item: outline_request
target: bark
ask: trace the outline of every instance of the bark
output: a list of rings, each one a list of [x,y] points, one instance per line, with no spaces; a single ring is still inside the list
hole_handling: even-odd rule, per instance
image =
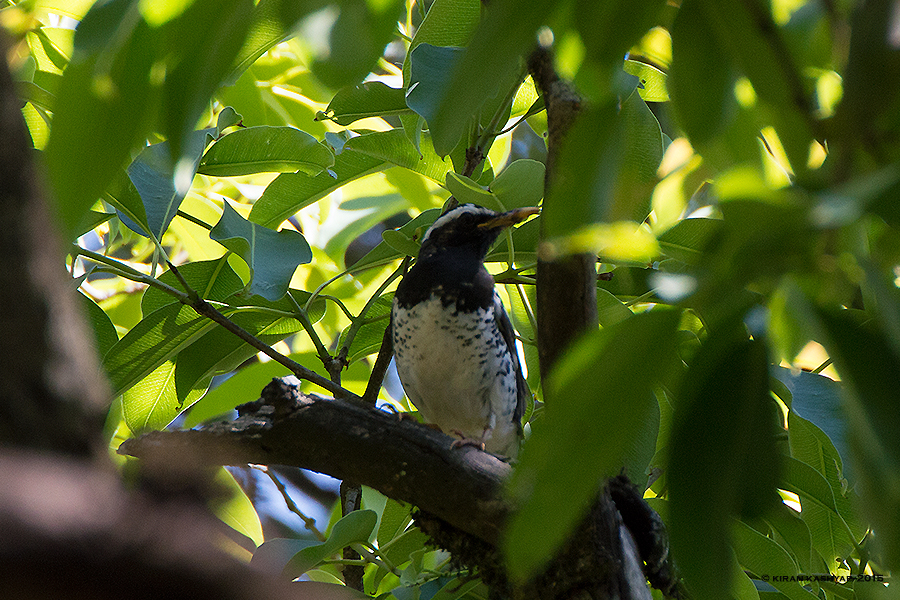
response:
[[[40,186],[32,156],[31,144],[10,74],[3,59],[0,63],[0,224],[0,290],[0,399],[0,443],[37,449],[60,451],[86,457],[100,447],[99,435],[108,405],[108,391],[103,381],[87,327],[81,316],[70,278],[65,275],[59,241],[51,225],[53,220]],[[5,57],[6,42],[0,31],[0,49]]]
[[[452,448],[453,438],[425,426],[359,402],[310,397],[282,379],[274,379],[264,390],[261,400],[240,407],[238,420],[213,424],[199,430],[155,432],[124,442],[118,451],[161,466],[186,459],[209,465],[279,464],[314,470],[343,479],[351,479],[378,490],[389,497],[414,504],[418,510],[416,524],[459,563],[475,571],[500,596],[527,599],[584,598],[609,599],[650,599],[646,581],[654,573],[668,573],[667,553],[657,520],[646,522],[651,511],[624,477],[613,479],[608,488],[615,493],[602,492],[582,524],[546,570],[525,586],[515,587],[508,581],[498,547],[506,520],[515,507],[509,504],[502,491],[511,466],[488,454],[470,447]],[[670,591],[675,587],[661,574],[656,585]],[[626,510],[621,513],[616,504],[621,501]]]
[[[414,504],[460,529],[493,545],[498,541],[508,509],[500,494],[501,486],[510,470],[510,466],[490,455],[470,447],[451,449],[453,438],[394,414],[352,401],[319,399],[302,394],[291,384],[276,378],[264,389],[261,401],[240,408],[237,421],[215,424],[200,430],[150,433],[123,443],[118,452],[156,461],[164,460],[166,456],[192,456],[198,463],[213,465],[275,464],[301,467],[372,487],[392,498]]]
[[[598,322],[596,296],[596,257],[588,252],[559,258],[551,261],[539,256],[537,267],[537,339],[541,375],[544,380],[569,345],[584,332],[596,329]],[[543,212],[565,210],[563,203],[584,201],[577,198],[556,199],[551,192],[556,161],[566,134],[581,112],[582,100],[571,84],[559,78],[553,64],[553,57],[549,49],[539,46],[528,59],[528,67],[545,103],[548,121],[548,149]]]

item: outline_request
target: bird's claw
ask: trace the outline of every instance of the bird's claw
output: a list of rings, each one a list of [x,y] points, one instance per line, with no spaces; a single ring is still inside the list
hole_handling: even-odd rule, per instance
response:
[[[456,429],[451,432],[460,437],[460,439],[454,441],[451,445],[451,449],[455,449],[467,446],[474,447],[482,451],[485,451],[485,443],[483,438],[471,438],[467,437],[461,432]]]

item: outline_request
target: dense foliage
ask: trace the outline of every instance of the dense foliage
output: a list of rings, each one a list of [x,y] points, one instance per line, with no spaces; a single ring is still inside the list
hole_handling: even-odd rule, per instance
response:
[[[885,0],[682,0],[517,2],[513,0],[334,0],[28,0],[4,3],[2,22],[18,43],[11,56],[33,144],[41,153],[70,253],[67,264],[83,297],[115,398],[107,421],[111,445],[148,430],[195,425],[256,398],[265,381],[290,371],[182,302],[196,293],[249,333],[322,376],[335,356],[349,360],[340,385],[362,395],[381,341],[401,262],[448,197],[500,209],[543,203],[543,214],[502,240],[488,258],[521,336],[530,382],[540,402],[529,408],[530,434],[510,488],[523,507],[509,529],[506,546],[510,572],[521,579],[538,569],[573,527],[602,480],[625,467],[669,525],[675,559],[695,598],[897,598],[882,582],[900,566],[900,292],[900,54],[896,3]],[[480,583],[461,579],[410,524],[409,507],[366,490],[363,510],[325,527],[320,541],[299,526],[290,539],[264,539],[257,514],[237,486],[233,502],[219,510],[224,520],[253,539],[253,558],[320,581],[339,582],[336,553],[347,544],[367,548],[366,592],[404,598],[485,597]],[[533,276],[535,261],[587,250],[601,257],[597,294],[601,327],[574,346],[547,381],[539,382],[534,345]],[[554,46],[559,72],[578,87],[585,104],[556,162],[547,198],[544,189],[547,119],[524,60],[538,41]],[[410,411],[396,387],[381,392],[380,401]],[[469,148],[487,157],[472,170]]]

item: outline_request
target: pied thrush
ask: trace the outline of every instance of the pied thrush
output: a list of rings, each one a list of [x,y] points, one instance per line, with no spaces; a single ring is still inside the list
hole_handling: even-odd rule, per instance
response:
[[[538,212],[538,208],[523,208],[500,213],[470,203],[451,209],[436,220],[423,236],[417,260],[398,286],[392,306],[392,339],[398,373],[405,391],[426,422],[463,438],[455,443],[482,446],[486,451],[506,459],[516,458],[522,434],[521,422],[529,391],[523,376],[511,323],[494,288],[494,279],[484,266],[484,259],[492,244],[503,230]]]

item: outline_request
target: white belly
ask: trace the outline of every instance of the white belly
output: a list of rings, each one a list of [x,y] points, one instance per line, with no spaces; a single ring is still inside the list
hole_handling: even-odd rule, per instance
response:
[[[485,331],[496,332],[493,306],[473,313],[452,313],[444,308],[438,298],[433,298],[406,310],[395,305],[393,310],[394,328],[393,333],[398,373],[407,395],[428,423],[436,424],[446,433],[458,432],[469,438],[482,438],[486,433],[485,446],[488,451],[507,453],[510,444],[517,444],[517,429],[512,420],[516,401],[516,377],[506,343],[500,335],[478,335]]]

